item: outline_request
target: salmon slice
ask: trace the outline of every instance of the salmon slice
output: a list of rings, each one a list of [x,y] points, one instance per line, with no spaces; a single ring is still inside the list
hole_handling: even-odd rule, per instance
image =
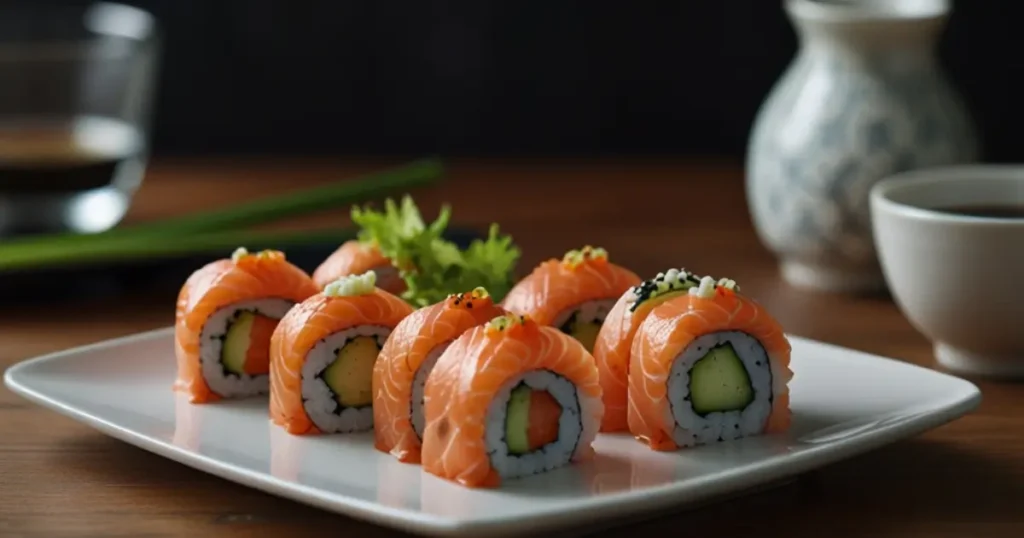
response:
[[[373,369],[373,400],[375,447],[384,452],[389,452],[402,462],[416,463],[420,461],[422,426],[422,401],[413,395],[421,389],[427,373],[420,368],[432,368],[431,359],[435,360],[453,340],[471,328],[483,324],[506,312],[494,303],[486,290],[479,288],[473,291],[451,296],[446,300],[417,310],[400,322],[385,344]],[[413,423],[420,424],[418,432]]]
[[[561,260],[553,259],[542,262],[529,275],[518,282],[506,296],[501,305],[510,312],[529,316],[539,324],[570,330],[566,325],[573,322],[601,324],[614,302],[633,286],[642,281],[634,272],[610,262],[605,250],[586,247],[578,251],[569,251]],[[588,351],[592,349],[593,339],[597,330],[577,332]]]
[[[790,423],[788,384],[793,375],[789,368],[791,348],[782,328],[757,302],[726,287],[716,286],[708,297],[690,293],[670,299],[654,308],[640,325],[632,343],[628,377],[628,402],[627,419],[630,433],[655,450],[677,450],[680,446],[674,438],[677,426],[669,396],[669,378],[676,360],[694,341],[703,336],[721,332],[733,332],[754,337],[769,359],[771,376],[771,407],[758,433],[774,433],[786,430]]]
[[[559,433],[559,422],[563,409],[555,398],[545,391],[531,391],[529,413],[529,424],[527,430],[527,438],[529,449],[535,450],[557,440]]]
[[[251,254],[240,252],[231,259],[222,259],[210,263],[191,274],[179,292],[176,305],[175,338],[175,351],[177,363],[177,377],[173,389],[190,394],[190,403],[212,402],[222,398],[212,390],[204,377],[201,361],[201,334],[208,319],[217,311],[242,302],[265,299],[278,299],[298,303],[315,294],[319,291],[308,274],[286,260],[285,255],[277,250]],[[261,365],[258,348],[268,344],[257,341],[253,350],[253,358],[246,360],[246,370],[252,372],[267,372],[268,366]],[[258,336],[270,339],[262,324]],[[250,340],[251,349],[255,342]]]
[[[269,374],[269,349],[270,339],[278,324],[278,320],[267,316],[258,315],[254,318],[249,337],[249,344],[246,350],[246,358],[244,368],[246,373],[250,375]]]
[[[685,286],[692,284],[678,278],[680,271],[670,270],[655,277],[629,289],[618,299],[606,318],[597,336],[593,352],[600,374],[605,410],[601,431],[610,433],[628,431],[627,414],[627,382],[632,342],[639,326],[647,317],[653,308],[669,299],[679,296],[687,292]]]
[[[426,382],[424,407],[426,425],[422,446],[422,463],[425,471],[468,487],[493,487],[501,484],[502,476],[489,453],[488,432],[496,429],[500,432],[504,426],[504,419],[488,415],[492,404],[502,391],[507,395],[508,387],[533,372],[550,372],[571,383],[578,405],[579,434],[576,441],[566,440],[566,463],[590,459],[594,452],[592,446],[603,412],[597,369],[592,357],[579,342],[556,329],[541,325],[524,316],[507,315],[499,317],[485,325],[472,328],[456,339],[441,356]],[[542,437],[546,432],[535,432],[536,437]]]
[[[377,287],[396,295],[401,295],[406,289],[406,284],[400,277],[397,270],[375,245],[364,243],[354,239],[345,242],[327,258],[314,270],[312,277],[317,286],[321,289],[331,282],[345,276],[362,274],[372,270],[377,274]]]
[[[304,368],[309,354],[318,343],[340,332],[364,326],[378,328],[388,334],[406,317],[414,311],[409,304],[388,292],[375,287],[366,294],[350,296],[331,296],[322,291],[297,305],[281,320],[271,338],[270,355],[271,359],[270,414],[274,423],[297,435],[322,433],[308,412],[303,394]],[[369,392],[370,379],[366,379],[365,391]]]

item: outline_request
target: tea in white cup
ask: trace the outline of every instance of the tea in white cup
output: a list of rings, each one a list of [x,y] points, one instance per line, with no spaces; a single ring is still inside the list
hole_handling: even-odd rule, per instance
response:
[[[1024,377],[1024,166],[968,165],[910,171],[886,178],[875,185],[870,195],[874,239],[885,278],[896,304],[912,324],[933,342],[937,362],[953,372],[1008,377]]]

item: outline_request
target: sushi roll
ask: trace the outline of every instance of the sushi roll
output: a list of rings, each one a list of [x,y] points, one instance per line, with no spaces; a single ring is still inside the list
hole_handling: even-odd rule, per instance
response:
[[[354,206],[351,211],[351,219],[360,229],[357,238],[343,243],[314,270],[313,279],[320,288],[342,277],[362,274],[372,270],[376,275],[376,287],[395,295],[402,295],[408,288],[400,270],[412,268],[408,259],[392,259],[388,256],[399,257],[408,245],[429,244],[440,236],[450,220],[450,209],[443,207],[437,219],[428,226],[424,221],[411,196],[405,195],[399,204],[390,198],[385,201],[383,210]]]
[[[641,279],[632,271],[611,263],[605,249],[588,247],[567,252],[561,260],[553,259],[543,262],[511,289],[502,304],[509,312],[529,316],[539,324],[556,327],[580,341],[588,351],[592,350],[598,333],[606,317],[618,298],[631,287],[640,283]]]
[[[175,337],[175,351],[177,362],[177,376],[174,389],[189,394],[191,403],[205,403],[227,398],[247,397],[267,393],[269,386],[269,344],[271,336],[281,318],[296,304],[317,293],[318,289],[308,274],[287,261],[283,252],[269,250],[253,253],[239,247],[229,259],[217,260],[202,267],[188,278],[179,293],[176,306]]]
[[[605,410],[601,432],[628,432],[627,415],[627,384],[631,346],[637,330],[653,308],[669,299],[687,293],[688,289],[699,285],[701,279],[683,269],[670,269],[627,290],[614,305],[605,320],[598,334],[593,351],[600,375]]]
[[[655,450],[663,451],[787,430],[790,423],[788,384],[793,374],[789,368],[791,347],[780,324],[755,301],[740,294],[735,282],[725,279],[718,281],[705,276],[684,295],[672,298],[654,308],[640,325],[632,344],[628,380],[628,427],[634,436]]]
[[[375,446],[378,450],[389,452],[401,461],[415,463],[420,462],[420,448],[424,429],[423,400],[425,383],[438,358],[453,340],[470,328],[483,324],[506,312],[494,303],[485,289],[477,288],[469,292],[450,296],[447,300],[419,309],[400,322],[384,346],[373,370],[373,383]]]
[[[372,394],[371,385],[374,364],[389,335],[402,319],[412,313],[412,307],[392,294],[375,287],[375,273],[369,271],[361,275],[345,277],[329,284],[324,290],[296,306],[281,321],[271,339],[270,355],[271,371],[270,412],[272,420],[292,434],[345,433],[368,431],[373,427]]]
[[[376,245],[358,240],[351,240],[344,243],[327,258],[314,270],[312,277],[316,285],[321,289],[330,283],[342,277],[362,274],[368,271],[374,271],[377,281],[376,287],[398,296],[406,290],[406,285],[389,259],[384,256]]]
[[[503,481],[544,472],[593,457],[592,443],[598,431],[603,410],[597,370],[592,357],[578,341],[551,327],[540,325],[528,317],[506,314],[471,329],[455,340],[441,356],[426,382],[424,408],[426,424],[422,447],[422,462],[425,471],[468,487],[496,487]]]

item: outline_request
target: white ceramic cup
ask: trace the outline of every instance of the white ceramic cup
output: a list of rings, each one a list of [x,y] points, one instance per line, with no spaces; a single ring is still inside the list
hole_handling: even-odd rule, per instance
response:
[[[953,206],[976,205],[1012,205],[1024,208],[1024,166],[984,165],[966,165],[918,170],[891,176],[875,184],[870,195],[874,240],[886,282],[897,305],[913,325],[933,342],[936,360],[944,367],[957,373],[1010,377],[1024,377],[1024,219],[967,216],[935,210]]]

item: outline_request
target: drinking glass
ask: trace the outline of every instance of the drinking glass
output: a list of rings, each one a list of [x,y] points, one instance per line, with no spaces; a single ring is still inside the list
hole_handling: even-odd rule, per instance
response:
[[[18,3],[0,2],[0,236],[59,231],[90,233],[110,229],[122,219],[144,177],[149,151],[149,133],[160,46],[156,21],[152,15],[135,7],[112,3],[55,7],[53,2],[28,1]]]

